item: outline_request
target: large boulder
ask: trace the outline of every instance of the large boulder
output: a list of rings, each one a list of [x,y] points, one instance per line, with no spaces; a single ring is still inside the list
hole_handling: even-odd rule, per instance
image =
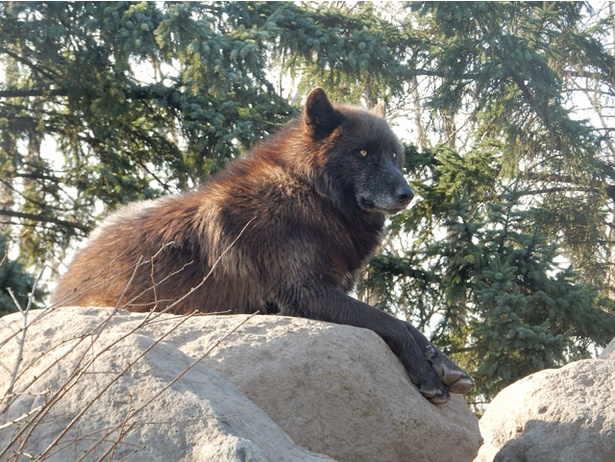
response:
[[[0,411],[4,425],[0,430],[0,461],[40,460],[60,462],[84,460],[257,462],[280,461],[323,462],[331,458],[311,453],[295,445],[286,433],[240,391],[218,375],[172,345],[159,340],[160,336],[143,335],[134,329],[145,319],[143,315],[118,314],[108,325],[103,323],[111,311],[69,309],[52,313],[30,313],[30,323],[23,338],[21,314],[10,315],[0,319],[0,349],[2,353],[0,375]],[[24,356],[21,364],[15,368],[20,353]],[[116,322],[130,319],[129,321],[118,327]]]
[[[222,340],[226,334],[240,322],[241,317],[210,317],[206,328],[199,331],[188,326],[181,326],[171,341],[181,349],[199,355],[220,341],[220,346],[209,354],[204,362],[240,389],[257,404],[300,445],[311,450],[324,453],[340,461],[435,461],[472,461],[481,443],[477,420],[461,396],[455,394],[447,405],[435,406],[427,401],[410,381],[401,363],[379,336],[369,330],[302,319],[276,316],[258,316],[252,318],[233,335]]]
[[[485,441],[475,462],[615,462],[615,361],[597,359],[574,362],[559,369],[542,371],[531,375],[502,390],[491,403],[480,422],[481,431]]]
[[[460,396],[454,396],[448,404],[436,407],[423,398],[409,380],[400,362],[377,335],[367,330],[295,318],[272,316],[176,316],[165,314],[138,314],[104,308],[72,308],[30,313],[22,361],[13,392],[15,398],[7,417],[15,422],[0,432],[0,449],[17,430],[34,428],[24,449],[36,454],[60,434],[56,449],[67,446],[70,454],[86,450],[87,444],[100,440],[101,452],[115,446],[123,455],[135,453],[133,460],[221,460],[324,460],[315,451],[342,461],[472,461],[481,443],[477,421]],[[7,390],[19,348],[21,314],[4,317],[0,323],[0,345],[4,370],[0,370],[0,394]],[[59,433],[70,426],[65,436]]]

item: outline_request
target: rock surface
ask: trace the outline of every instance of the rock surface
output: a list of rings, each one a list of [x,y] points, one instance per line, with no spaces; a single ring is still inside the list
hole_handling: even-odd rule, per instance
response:
[[[476,417],[471,413],[461,396],[455,394],[447,405],[437,407],[426,400],[408,378],[403,366],[380,337],[370,330],[279,316],[259,316],[253,318],[207,357],[205,363],[240,389],[286,431],[297,444],[313,451],[324,453],[340,461],[377,461],[381,462],[426,461],[472,461],[481,442]],[[199,332],[182,327],[173,341],[181,350],[199,354],[221,338],[231,319],[237,325],[237,318],[217,317],[209,321],[210,330]]]
[[[559,369],[542,371],[531,375],[502,390],[491,403],[480,422],[481,431],[485,441],[475,462],[615,462],[615,361],[598,359],[574,362]]]
[[[55,437],[60,437],[58,460],[72,460],[99,441],[94,450],[98,456],[109,450],[117,450],[116,459],[164,461],[261,461],[328,460],[320,452],[340,461],[472,461],[480,443],[477,421],[460,396],[454,396],[450,403],[437,407],[425,400],[407,378],[404,369],[385,343],[372,331],[294,318],[258,316],[180,316],[138,314],[102,308],[74,308],[30,313],[23,359],[14,389],[15,399],[9,410],[9,420],[20,420],[0,431],[0,452],[16,431],[35,429],[25,445],[27,451],[38,455]],[[16,313],[0,320],[0,397],[5,395],[17,354],[22,316]],[[77,421],[64,436],[58,433],[73,420]],[[74,384],[66,394],[61,394],[67,383]]]
[[[173,346],[137,332],[126,336],[143,318],[132,320],[116,331],[112,321],[97,339],[105,314],[95,310],[71,310],[38,317],[27,330],[22,364],[14,390],[15,395],[7,414],[9,425],[0,431],[0,461],[30,460],[27,454],[32,454],[36,460],[67,462],[87,454],[86,460],[171,461],[267,462],[271,461],[322,462],[332,459],[309,452],[295,445],[285,432],[241,392],[214,372],[200,365],[191,367],[194,359]],[[3,367],[0,373],[0,396],[5,397],[19,348],[19,333],[5,344],[12,331],[17,332],[22,321],[19,314],[0,319],[0,345]],[[4,399],[0,404],[1,411],[8,402]],[[41,313],[30,313],[31,318]]]
[[[615,360],[615,339],[614,337],[611,341],[598,357],[600,359],[604,359]]]

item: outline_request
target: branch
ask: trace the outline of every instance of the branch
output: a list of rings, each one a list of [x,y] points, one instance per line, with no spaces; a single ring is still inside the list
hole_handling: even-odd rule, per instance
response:
[[[80,223],[63,220],[38,214],[33,214],[4,209],[0,209],[0,216],[6,216],[32,220],[40,222],[53,223],[59,225],[68,227],[78,229],[85,232],[89,232],[90,230],[89,226]]]
[[[525,190],[521,191],[517,191],[513,193],[514,196],[519,197],[531,195],[536,195],[549,194],[563,192],[592,192],[596,190],[596,188],[589,187],[578,185],[580,186],[570,186],[550,187],[546,188]]]
[[[68,89],[8,89],[6,90],[0,91],[0,98],[32,97],[62,96],[68,96]]]
[[[180,105],[174,101],[170,96],[177,90],[173,87],[164,87],[160,85],[148,85],[150,86],[137,87],[126,89],[125,94],[128,99],[143,101],[164,99],[172,108],[180,109]],[[54,89],[40,88],[21,89],[17,88],[11,88],[0,91],[0,99],[15,98],[27,98],[32,97],[41,98],[57,96],[62,97],[68,96],[69,92],[69,88],[58,88]]]
[[[16,61],[21,63],[39,73],[45,77],[49,79],[54,79],[54,71],[51,69],[44,69],[40,66],[37,65],[18,54],[13,52],[8,49],[4,47],[0,47],[0,52],[7,55]]]

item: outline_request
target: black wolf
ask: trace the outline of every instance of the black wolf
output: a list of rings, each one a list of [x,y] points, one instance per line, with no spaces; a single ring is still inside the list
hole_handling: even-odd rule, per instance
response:
[[[54,298],[59,305],[121,306],[134,311],[165,310],[179,314],[193,312],[267,313],[296,316],[371,329],[381,336],[397,355],[424,396],[436,404],[446,402],[450,392],[465,393],[473,386],[471,378],[410,325],[349,296],[358,274],[379,245],[386,216],[406,208],[414,194],[402,174],[403,148],[385,121],[382,105],[371,111],[331,104],[322,88],[309,93],[301,118],[258,146],[244,159],[234,162],[198,190],[173,197],[129,205],[108,218],[90,238],[88,246],[79,252],[58,285]]]

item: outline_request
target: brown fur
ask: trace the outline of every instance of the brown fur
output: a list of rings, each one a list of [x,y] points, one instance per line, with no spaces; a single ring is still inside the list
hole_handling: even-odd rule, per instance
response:
[[[425,357],[428,348],[435,348],[413,327],[348,296],[358,273],[378,247],[386,215],[404,209],[412,197],[412,192],[401,175],[403,149],[380,113],[343,106],[332,106],[322,90],[316,89],[309,95],[302,118],[258,146],[245,159],[232,162],[226,170],[196,191],[151,202],[132,204],[108,218],[91,237],[87,246],[79,253],[58,285],[55,296],[57,304],[120,306],[134,311],[167,310],[179,314],[193,312],[278,313],[370,328],[383,337],[406,366],[413,381],[435,402],[445,401],[449,394]],[[447,372],[455,369],[447,363]]]

